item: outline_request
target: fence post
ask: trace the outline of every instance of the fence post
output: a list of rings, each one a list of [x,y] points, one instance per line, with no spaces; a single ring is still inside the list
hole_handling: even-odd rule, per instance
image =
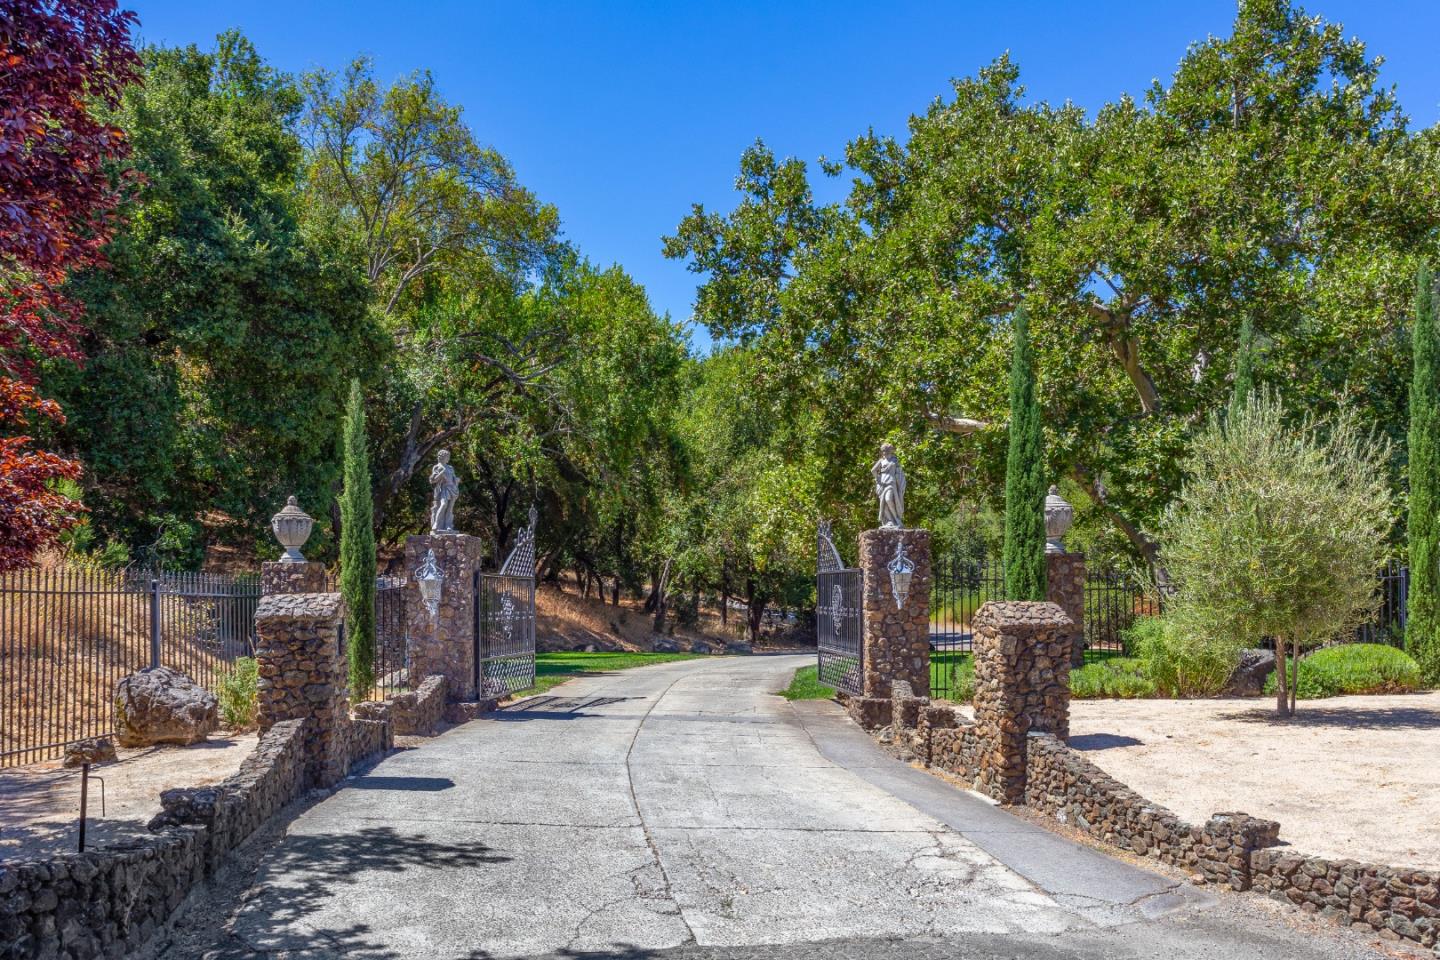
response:
[[[161,664],[161,624],[160,581],[152,576],[150,580],[150,640],[151,668],[158,668]]]

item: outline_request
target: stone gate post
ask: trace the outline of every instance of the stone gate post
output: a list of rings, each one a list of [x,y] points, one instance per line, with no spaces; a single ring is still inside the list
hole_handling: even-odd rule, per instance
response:
[[[329,787],[345,775],[349,761],[349,707],[343,629],[345,607],[338,593],[276,593],[261,597],[256,614],[259,730],[263,734],[280,721],[297,719],[308,720],[305,742],[309,778],[314,786]]]
[[[859,552],[863,581],[862,603],[863,697],[890,700],[894,681],[908,682],[915,697],[928,698],[930,690],[930,651],[931,535],[927,530],[881,528],[860,533]]]
[[[1069,656],[1071,665],[1077,667],[1082,666],[1084,661],[1084,597],[1087,572],[1085,554],[1046,552],[1047,582],[1046,600],[1061,608],[1074,625],[1068,635],[1071,644]]]
[[[1063,740],[1068,739],[1070,653],[1074,624],[1060,607],[1050,602],[995,601],[984,603],[972,618],[975,673],[974,715],[977,739],[986,746],[979,757],[977,785],[995,799],[1008,804],[1023,803],[1025,787],[1026,737],[1033,732],[1048,732]]]
[[[460,533],[434,533],[408,537],[406,545],[405,561],[409,582],[405,604],[409,643],[408,673],[410,685],[416,688],[428,675],[445,675],[450,698],[460,700],[477,700],[478,694],[475,679],[475,625],[477,597],[473,581],[483,562],[484,544],[480,538]],[[438,611],[433,617],[422,598],[415,573],[432,550],[443,578]]]

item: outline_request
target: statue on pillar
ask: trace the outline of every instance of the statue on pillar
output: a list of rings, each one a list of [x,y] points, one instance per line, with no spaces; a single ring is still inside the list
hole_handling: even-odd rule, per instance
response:
[[[880,457],[872,467],[872,474],[879,503],[879,523],[881,529],[903,529],[904,499],[906,483],[905,474],[898,461],[893,444],[887,442],[882,444]]]
[[[437,461],[432,468],[429,480],[433,490],[431,512],[431,534],[454,533],[454,507],[459,494],[459,485],[457,476],[450,462],[450,451],[442,449],[437,452]]]

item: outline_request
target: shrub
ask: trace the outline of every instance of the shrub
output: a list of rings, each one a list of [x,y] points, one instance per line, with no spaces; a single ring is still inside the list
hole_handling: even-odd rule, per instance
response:
[[[1230,409],[1227,417],[1213,416],[1195,438],[1184,467],[1188,477],[1177,502],[1167,511],[1158,531],[1166,567],[1181,589],[1166,618],[1181,627],[1170,639],[1181,654],[1185,643],[1209,650],[1211,638],[1277,638],[1277,668],[1283,672],[1287,658],[1347,632],[1370,617],[1377,604],[1375,572],[1385,557],[1393,502],[1388,483],[1391,443],[1361,427],[1355,412],[1345,409],[1332,418],[1289,417],[1276,395],[1263,390]],[[1276,711],[1288,715],[1293,709],[1281,680]]]
[[[256,659],[249,657],[240,657],[228,668],[222,668],[216,692],[222,720],[226,726],[238,730],[246,730],[255,724],[258,707],[258,671]]]
[[[1416,661],[1401,649],[1381,644],[1347,644],[1319,650],[1300,660],[1296,693],[1297,699],[1314,699],[1339,695],[1408,692],[1420,689],[1423,685],[1422,673]],[[1266,693],[1275,693],[1276,677],[1273,673],[1266,681]]]
[[[1224,687],[1235,667],[1243,642],[1233,637],[1219,637],[1206,631],[1189,616],[1183,602],[1175,601],[1167,615],[1141,618],[1125,633],[1125,645],[1143,665],[1144,673],[1153,683],[1158,692],[1174,697],[1199,697],[1215,695]]]
[[[1070,673],[1071,696],[1081,699],[1113,698],[1120,699],[1141,698],[1154,696],[1157,689],[1156,684],[1149,676],[1144,662],[1135,658],[1118,657],[1087,664]]]

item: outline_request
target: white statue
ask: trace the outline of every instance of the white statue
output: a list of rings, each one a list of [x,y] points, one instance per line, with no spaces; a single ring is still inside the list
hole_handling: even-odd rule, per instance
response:
[[[454,533],[454,507],[459,495],[459,484],[455,471],[450,465],[450,455],[448,450],[441,449],[437,454],[437,461],[431,471],[429,481],[433,489],[431,512],[431,534]]]
[[[904,498],[906,485],[905,474],[897,459],[894,446],[888,442],[882,444],[880,457],[872,467],[876,495],[879,500],[879,522],[882,529],[903,529]]]

